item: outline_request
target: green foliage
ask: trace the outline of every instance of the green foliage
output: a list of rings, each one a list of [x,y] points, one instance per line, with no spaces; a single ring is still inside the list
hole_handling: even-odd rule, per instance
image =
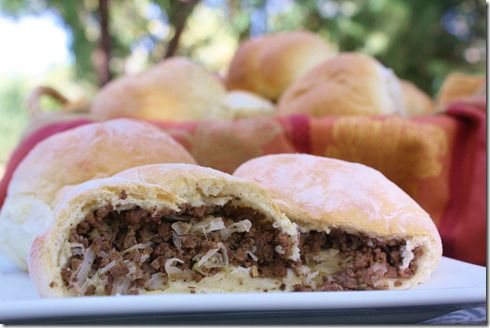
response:
[[[75,59],[74,68],[77,78],[96,85],[96,77],[92,60],[92,55],[97,43],[99,35],[97,9],[97,0],[78,0],[74,1],[56,0],[1,0],[0,5],[0,11],[8,15],[16,17],[29,14],[34,15],[40,14],[48,10],[52,11],[59,16],[64,26],[70,34],[70,47]],[[135,42],[144,36],[151,35],[148,25],[149,21],[144,15],[144,7],[150,1],[140,0],[127,0],[123,1],[110,1],[111,11],[111,34],[112,58],[115,64],[114,69],[116,75],[122,73],[123,67],[117,63],[128,57]]]
[[[25,79],[20,78],[18,79],[0,80],[0,163],[7,161],[10,153],[16,145],[24,129],[28,123],[28,118],[25,98],[31,87]]]
[[[221,36],[216,33],[231,33],[239,42],[249,37],[253,22],[253,14],[262,11],[267,13],[267,30],[271,32],[304,28],[314,31],[336,44],[341,51],[359,51],[373,55],[396,72],[399,77],[413,81],[434,96],[442,80],[451,71],[484,72],[485,60],[477,60],[472,63],[466,58],[468,49],[474,48],[473,53],[484,48],[486,36],[485,3],[480,0],[446,0],[442,1],[412,0],[292,0],[288,1],[268,0],[202,0],[201,6],[206,6],[222,12],[226,29],[223,25],[220,31],[210,30],[206,38],[198,38],[195,44],[187,43],[179,49],[178,54],[196,56],[195,60],[203,62],[197,49],[214,43]],[[133,0],[117,1],[111,0],[110,5],[110,15],[112,43],[112,58],[111,67],[116,76],[123,73],[125,61],[137,45],[143,43],[148,54],[147,63],[155,63],[163,58],[165,47],[173,33],[171,24],[181,12],[182,6],[177,0]],[[98,37],[97,0],[70,1],[60,0],[3,0],[0,4],[0,11],[10,15],[38,14],[50,9],[57,13],[72,36],[71,48],[76,60],[74,67],[78,78],[95,84],[95,75],[91,57]],[[448,31],[458,25],[464,24],[470,30],[463,35]],[[156,22],[168,27],[167,33],[155,33]],[[160,11],[156,17],[147,14],[149,7]]]

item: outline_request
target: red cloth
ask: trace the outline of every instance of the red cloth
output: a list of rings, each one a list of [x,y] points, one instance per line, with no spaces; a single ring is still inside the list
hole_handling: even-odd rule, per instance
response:
[[[486,170],[486,107],[484,103],[477,104],[454,103],[446,113],[458,121],[458,128],[455,140],[450,178],[450,198],[444,215],[438,226],[443,242],[444,253],[451,257],[482,265],[486,265],[486,183],[487,179]]]
[[[470,101],[455,103],[442,114],[418,118],[406,119],[392,116],[382,117],[330,117],[315,119],[300,115],[278,118],[259,118],[230,122],[217,121],[180,123],[160,122],[150,122],[168,132],[192,154],[198,163],[230,173],[244,161],[264,154],[298,152],[331,157],[362,163],[377,169],[407,192],[430,214],[439,230],[443,241],[444,255],[480,265],[486,265],[486,103],[482,97]],[[3,203],[9,182],[16,167],[36,144],[51,135],[91,122],[87,119],[50,123],[28,135],[13,152],[0,185],[0,207]]]

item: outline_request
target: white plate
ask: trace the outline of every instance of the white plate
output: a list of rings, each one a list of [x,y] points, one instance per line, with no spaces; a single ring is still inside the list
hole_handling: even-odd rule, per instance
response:
[[[395,291],[321,292],[285,293],[196,294],[152,295],[131,296],[85,297],[61,299],[40,299],[37,294],[26,273],[19,271],[0,256],[0,322],[71,323],[75,322],[90,323],[98,322],[115,323],[133,323],[137,322],[156,323],[324,323],[379,323],[396,322],[400,323],[417,322],[468,306],[486,303],[486,268],[447,258],[443,258],[430,281],[411,290]]]

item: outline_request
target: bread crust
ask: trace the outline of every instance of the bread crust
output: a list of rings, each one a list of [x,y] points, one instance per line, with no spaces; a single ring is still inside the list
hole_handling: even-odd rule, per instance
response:
[[[71,228],[76,226],[85,216],[88,212],[98,207],[111,203],[115,208],[129,204],[136,204],[143,208],[169,208],[177,211],[180,205],[187,204],[198,206],[231,198],[237,199],[245,205],[255,208],[274,220],[281,230],[291,235],[296,242],[293,257],[299,259],[299,250],[297,244],[297,227],[286,218],[270,200],[264,190],[254,183],[211,169],[189,164],[157,164],[134,168],[104,179],[92,180],[76,186],[67,191],[57,200],[54,211],[55,220],[48,231],[36,239],[32,246],[29,264],[29,271],[31,278],[42,297],[52,297],[73,296],[64,285],[60,273],[63,266],[62,249],[64,244],[68,239]],[[125,197],[121,199],[120,194],[124,189]]]
[[[37,144],[18,166],[9,185],[6,200],[0,213],[0,247],[5,254],[23,269],[27,268],[25,259],[35,235],[43,231],[52,219],[51,206],[59,190],[66,186],[77,184],[95,178],[107,177],[131,167],[147,164],[170,162],[183,163],[196,163],[191,155],[169,135],[150,124],[128,119],[117,119],[105,122],[89,124],[53,135]]]
[[[403,191],[377,171],[363,165],[332,159],[302,154],[279,154],[254,159],[242,164],[233,175],[255,181],[267,190],[273,200],[287,216],[305,230],[312,230],[328,231],[332,228],[339,228],[350,233],[363,233],[371,237],[382,238],[401,238],[424,247],[424,254],[420,261],[418,273],[402,284],[399,288],[409,288],[427,280],[435,268],[442,254],[442,246],[440,237],[436,227],[428,214]]]
[[[484,76],[478,75],[472,75],[460,73],[452,73],[447,76],[442,85],[437,96],[437,105],[440,110],[444,110],[446,106],[455,101],[478,95],[485,95],[486,81]]]
[[[164,61],[148,70],[139,74],[125,76],[115,79],[106,85],[96,96],[90,109],[92,114],[96,117],[103,119],[118,117],[131,117],[152,120],[161,120],[182,121],[212,119],[227,119],[229,115],[222,103],[226,93],[225,87],[218,78],[202,67],[183,57],[175,57]]]
[[[226,79],[226,84],[229,89],[239,89],[252,91],[274,101],[278,99],[282,92],[295,80],[304,74],[311,68],[330,57],[337,51],[318,35],[305,31],[291,31],[265,35],[250,39],[242,43],[236,52],[231,62]]]
[[[436,108],[433,100],[426,93],[419,89],[416,85],[409,81],[404,80],[400,80],[400,84],[406,111],[409,116],[414,116],[429,115],[434,113]]]
[[[405,109],[398,80],[391,70],[387,69],[372,57],[358,53],[342,53],[325,61],[308,71],[305,75],[294,82],[285,90],[278,103],[278,115],[288,115],[298,113],[305,114],[315,117],[322,117],[332,115],[377,115],[398,114],[405,115]]]

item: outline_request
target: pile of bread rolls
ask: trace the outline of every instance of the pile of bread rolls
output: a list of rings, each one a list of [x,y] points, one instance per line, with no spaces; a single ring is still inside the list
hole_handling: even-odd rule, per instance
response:
[[[442,90],[437,103],[411,82],[400,79],[392,71],[374,58],[365,54],[337,52],[336,48],[318,35],[305,31],[293,31],[265,35],[249,39],[241,44],[235,54],[224,78],[214,75],[199,65],[185,58],[168,59],[141,74],[125,76],[116,79],[103,88],[96,96],[91,107],[93,117],[104,119],[123,116],[155,120],[185,121],[209,119],[219,119],[228,120],[267,115],[276,115],[280,116],[299,113],[315,117],[334,115],[388,115],[415,116],[432,114],[447,105],[449,100],[474,93],[476,88],[481,87],[483,78],[471,76],[457,84],[465,83],[468,87],[452,89],[445,85]]]
[[[152,120],[173,121],[177,122],[210,119],[232,119],[253,116],[259,113],[269,115],[274,114],[274,106],[270,101],[255,94],[245,91],[228,91],[218,76],[211,73],[199,65],[183,57],[176,57],[164,61],[145,72],[131,76],[124,76],[114,80],[100,90],[93,101],[91,108],[91,113],[95,118],[104,119],[119,117],[131,117]]]

